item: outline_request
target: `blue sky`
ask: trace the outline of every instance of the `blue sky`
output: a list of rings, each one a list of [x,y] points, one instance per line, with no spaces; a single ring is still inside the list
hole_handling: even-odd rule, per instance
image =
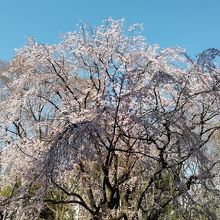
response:
[[[59,41],[59,35],[68,31],[76,30],[76,24],[80,21],[89,23],[92,25],[99,25],[101,21],[111,16],[113,19],[125,18],[126,24],[140,23],[144,23],[144,33],[149,43],[158,43],[161,47],[178,46],[186,48],[190,55],[195,55],[205,49],[213,47],[220,49],[220,0],[0,0],[0,60],[10,60],[13,56],[15,48],[18,48],[25,44],[25,36],[32,36],[38,41],[42,43],[55,43]]]

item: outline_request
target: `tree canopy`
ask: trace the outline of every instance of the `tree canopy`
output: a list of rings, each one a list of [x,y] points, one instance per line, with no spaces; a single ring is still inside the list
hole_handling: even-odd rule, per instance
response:
[[[30,38],[25,46],[18,50],[8,70],[3,72],[0,111],[0,134],[2,150],[1,157],[0,205],[3,215],[16,219],[91,219],[96,220],[145,219],[149,220],[170,219],[217,219],[219,190],[218,157],[218,146],[213,140],[219,129],[220,103],[220,70],[213,60],[220,52],[215,49],[209,49],[200,54],[197,59],[191,59],[183,48],[169,48],[161,49],[156,45],[149,45],[141,34],[142,27],[136,24],[124,29],[124,20],[114,20],[109,18],[101,25],[95,28],[85,25],[80,26],[77,31],[64,34],[60,43],[53,45],[41,44]]]

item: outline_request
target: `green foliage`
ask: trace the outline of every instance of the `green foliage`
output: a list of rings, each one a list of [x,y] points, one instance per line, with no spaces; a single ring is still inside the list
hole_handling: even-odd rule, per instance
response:
[[[13,190],[13,187],[11,186],[6,186],[0,189],[0,196],[1,196],[6,198],[10,196]]]

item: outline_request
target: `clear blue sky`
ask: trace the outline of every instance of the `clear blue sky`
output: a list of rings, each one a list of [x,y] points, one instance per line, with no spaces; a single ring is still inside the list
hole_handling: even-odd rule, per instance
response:
[[[125,18],[126,24],[139,23],[144,23],[144,33],[149,43],[158,43],[161,47],[176,46],[178,45],[186,48],[189,53],[193,55],[197,54],[205,49],[213,47],[220,49],[220,0],[0,0],[0,59],[7,60],[11,59],[14,53],[14,49],[22,46],[25,42],[25,37],[30,35],[42,43],[54,43],[59,41],[59,34],[74,30],[79,21],[87,22],[93,25],[98,25],[103,20],[111,16],[113,19]]]

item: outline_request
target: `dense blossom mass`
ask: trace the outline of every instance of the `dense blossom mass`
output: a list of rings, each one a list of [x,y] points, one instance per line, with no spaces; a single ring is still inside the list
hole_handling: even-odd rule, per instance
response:
[[[142,29],[141,25],[134,25],[125,30],[123,20],[116,21],[110,18],[95,29],[83,24],[77,31],[64,34],[61,42],[55,45],[43,45],[30,38],[25,46],[18,50],[9,68],[1,73],[0,116],[1,166],[0,189],[0,210],[5,219],[60,219],[126,220],[193,219],[218,219],[219,178],[218,169],[218,145],[215,140],[220,128],[219,120],[220,114],[220,72],[212,58],[220,54],[218,50],[210,49],[200,54],[197,60],[191,59],[182,48],[171,48],[161,49],[156,45],[147,44],[144,37],[140,35]]]

